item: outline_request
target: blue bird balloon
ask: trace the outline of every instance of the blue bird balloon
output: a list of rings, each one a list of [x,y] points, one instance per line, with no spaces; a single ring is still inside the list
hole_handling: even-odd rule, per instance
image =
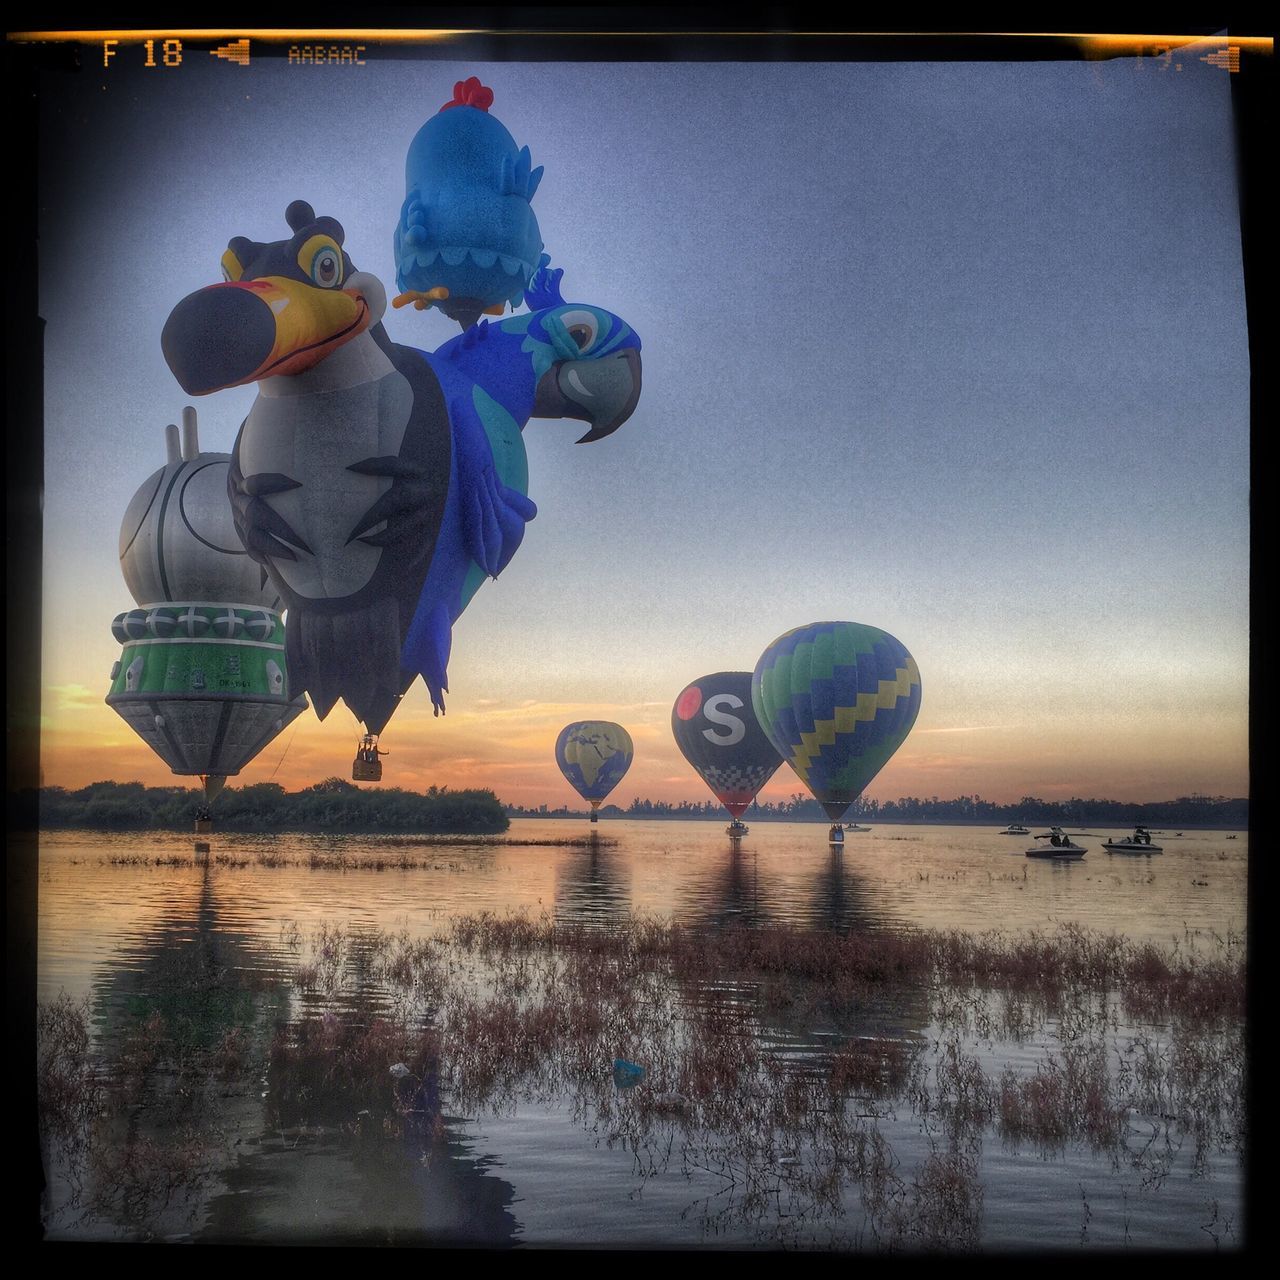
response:
[[[381,732],[415,677],[423,676],[438,715],[444,706],[452,626],[486,577],[496,577],[512,559],[533,516],[522,430],[530,417],[583,419],[590,425],[580,442],[600,440],[626,421],[638,402],[641,383],[640,338],[616,315],[592,304],[564,302],[559,272],[542,265],[525,298],[531,310],[494,323],[484,319],[430,353],[392,343],[381,324],[387,296],[376,277],[356,270],[345,250],[342,225],[296,200],[285,212],[292,236],[269,244],[234,238],[223,258],[225,280],[179,301],[163,328],[162,347],[171,371],[190,395],[257,381],[260,390],[236,441],[227,483],[237,531],[249,555],[269,574],[288,610],[287,653],[292,690],[307,693],[322,720],[341,697],[373,735]]]
[[[435,306],[467,328],[483,313],[502,315],[505,303],[518,306],[537,266],[543,245],[531,203],[544,170],[533,167],[528,146],[518,148],[509,131],[489,112],[494,92],[474,77],[456,83],[454,97],[420,128],[409,148],[406,163],[406,195],[393,239],[399,294],[393,301],[396,308],[413,303],[417,309]]]

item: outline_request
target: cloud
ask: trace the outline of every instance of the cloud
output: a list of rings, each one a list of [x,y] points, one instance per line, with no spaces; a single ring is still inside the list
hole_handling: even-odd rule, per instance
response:
[[[88,688],[80,684],[67,684],[46,686],[47,708],[52,711],[81,710],[91,708],[95,709],[102,705],[104,696],[102,691]]]
[[[1021,728],[1021,725],[981,725],[977,726],[964,726],[914,729],[914,736],[929,734],[969,733],[979,732],[1012,730]]]

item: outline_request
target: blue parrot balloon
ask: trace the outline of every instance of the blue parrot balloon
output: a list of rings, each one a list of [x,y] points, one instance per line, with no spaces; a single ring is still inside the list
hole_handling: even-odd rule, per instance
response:
[[[292,237],[271,244],[233,238],[222,261],[226,282],[200,290],[178,303],[165,324],[161,345],[172,372],[190,395],[257,381],[260,391],[237,437],[227,482],[239,539],[276,586],[288,610],[287,651],[292,689],[308,692],[321,719],[341,697],[373,735],[380,733],[415,677],[423,676],[438,714],[444,707],[452,626],[486,577],[497,577],[514,555],[537,508],[528,497],[528,468],[521,432],[530,417],[577,418],[590,424],[580,442],[600,440],[626,421],[636,407],[641,387],[640,339],[622,319],[596,305],[563,301],[559,272],[542,265],[525,298],[531,310],[494,323],[483,320],[430,353],[392,343],[380,323],[387,297],[377,278],[356,270],[344,248],[342,225],[297,200],[285,211]]]
[[[528,146],[518,148],[509,131],[489,112],[494,92],[474,77],[456,83],[454,97],[420,128],[409,148],[406,163],[406,195],[393,239],[399,296],[393,301],[396,308],[412,302],[419,310],[434,305],[466,328],[484,313],[501,315],[507,302],[517,307],[538,264],[543,245],[531,203],[544,170],[533,167]]]

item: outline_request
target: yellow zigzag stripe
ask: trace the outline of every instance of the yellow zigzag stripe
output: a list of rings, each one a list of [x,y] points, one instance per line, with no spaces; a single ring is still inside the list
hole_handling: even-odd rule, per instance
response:
[[[808,768],[815,757],[821,754],[822,748],[833,744],[837,734],[851,732],[859,721],[872,721],[880,709],[892,709],[899,698],[909,696],[913,684],[919,683],[919,675],[914,660],[909,660],[909,667],[896,669],[894,681],[880,680],[877,694],[859,693],[854,707],[837,707],[833,719],[816,721],[814,732],[801,732],[801,743],[792,762],[794,768],[807,783]]]

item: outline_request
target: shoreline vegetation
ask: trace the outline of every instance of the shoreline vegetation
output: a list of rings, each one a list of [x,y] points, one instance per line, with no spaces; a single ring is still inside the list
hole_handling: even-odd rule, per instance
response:
[[[1090,825],[1121,827],[1141,825],[1210,829],[1248,829],[1249,807],[1248,799],[1194,795],[1166,801],[1134,803],[1102,799],[1049,800],[1028,796],[1008,805],[985,801],[975,795],[951,799],[906,797],[882,802],[867,798],[853,802],[843,820],[848,823],[919,824],[1001,826],[1013,823],[1071,827]],[[601,806],[600,818],[699,820],[725,821],[726,811],[717,801],[671,803],[638,798],[625,808],[615,805]],[[743,816],[744,821],[795,821],[830,822],[816,800],[797,792],[786,801],[754,803]],[[505,805],[509,817],[577,817],[582,811]]]
[[[509,820],[494,792],[487,790],[456,790],[433,786],[423,793],[387,788],[364,790],[335,776],[296,793],[270,782],[225,789],[212,804],[213,823],[219,832],[265,833],[310,832],[357,834],[501,834],[508,830]],[[39,825],[41,829],[86,828],[100,830],[189,830],[204,795],[197,789],[145,787],[141,782],[119,783],[103,781],[76,791],[45,787],[39,792]]]
[[[363,788],[333,776],[303,791],[291,792],[272,782],[225,788],[211,809],[217,831],[261,833],[308,832],[363,834],[501,834],[509,829],[511,817],[586,819],[587,810],[504,805],[490,789],[455,790],[432,786],[424,794],[393,787]],[[893,801],[859,800],[851,807],[844,821],[877,824],[1005,825],[1016,822],[1039,825],[1127,827],[1138,823],[1153,828],[1248,829],[1248,799],[1193,795],[1166,801],[1137,804],[1103,799],[1045,800],[1028,796],[1013,804],[996,804],[971,795],[948,800],[907,797]],[[38,792],[39,825],[41,829],[186,830],[203,798],[197,789],[102,781],[74,791],[48,786]],[[673,803],[637,798],[626,808],[608,804],[600,810],[601,819],[726,821],[725,809],[716,801]],[[797,793],[787,801],[755,803],[743,817],[749,821],[827,821],[816,801]]]
[[[189,1231],[239,1160],[227,1099],[243,1099],[250,1138],[265,1126],[284,1152],[305,1141],[312,1160],[335,1148],[367,1168],[398,1171],[446,1161],[466,1118],[548,1107],[601,1143],[633,1152],[638,1185],[663,1172],[685,1175],[704,1237],[729,1229],[765,1244],[887,1252],[981,1248],[986,1152],[1041,1163],[1085,1154],[1128,1172],[1138,1196],[1176,1171],[1207,1177],[1213,1161],[1245,1159],[1245,950],[1241,938],[1191,935],[1169,949],[1067,925],[1015,938],[941,931],[826,933],[786,927],[713,930],[635,916],[611,930],[487,912],[455,919],[441,936],[420,938],[323,920],[309,932],[285,920],[279,938],[294,962],[264,987],[242,988],[245,970],[226,967],[224,999],[191,1004],[178,990],[134,999],[125,1009],[60,997],[39,1007],[37,1073],[45,1166],[58,1193],[48,1210],[49,1227],[143,1239]],[[1239,1237],[1230,1212],[1204,1229],[1231,1246]],[[915,1128],[932,1138],[922,1164],[910,1135]],[[643,1078],[617,1079],[620,1052]],[[206,982],[196,965],[173,971]],[[780,1035],[804,1052],[779,1052]]]

